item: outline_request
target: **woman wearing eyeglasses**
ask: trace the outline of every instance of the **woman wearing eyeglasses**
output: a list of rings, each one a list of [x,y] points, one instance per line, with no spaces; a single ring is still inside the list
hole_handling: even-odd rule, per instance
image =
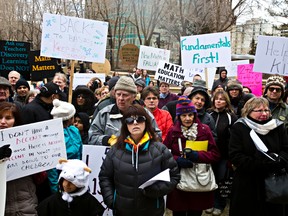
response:
[[[180,169],[191,168],[193,167],[194,163],[209,163],[209,164],[217,162],[220,158],[220,154],[208,125],[202,124],[197,115],[196,107],[194,105],[186,96],[180,96],[176,105],[176,110],[177,120],[173,127],[171,127],[164,141],[164,143],[171,151]],[[201,216],[203,210],[208,209],[213,207],[214,195],[214,191],[204,192],[190,192],[182,191],[176,188],[167,196],[167,208],[173,211],[173,216]],[[181,150],[178,146],[182,145],[183,151],[190,143],[195,143],[196,145],[190,149],[191,151],[186,153],[186,158],[181,157]],[[194,147],[198,144],[204,147],[196,149]],[[178,141],[180,138],[181,142]]]
[[[180,178],[177,164],[172,155],[165,145],[157,141],[157,136],[152,127],[150,117],[142,106],[136,104],[131,106],[123,113],[121,132],[116,144],[111,148],[102,164],[99,176],[99,182],[104,202],[108,208],[113,209],[114,215],[136,216],[163,216],[164,212],[164,201],[163,196],[173,190]],[[169,168],[170,181],[157,181],[150,186],[140,189],[139,186],[156,175]]]
[[[269,173],[284,168],[285,164],[281,158],[285,158],[288,159],[288,137],[283,123],[277,119],[272,119],[268,101],[264,98],[258,98],[254,97],[247,101],[242,110],[242,117],[231,127],[231,135],[229,145],[229,156],[235,170],[232,188],[232,193],[230,207],[230,216],[269,216],[273,215],[278,216],[287,215],[288,211],[285,205],[273,204],[265,201],[265,194],[264,179]],[[272,160],[256,148],[254,142],[258,143],[254,137],[256,136],[250,134],[253,129],[268,149],[267,154],[273,157],[275,161]],[[282,213],[286,210],[286,214]],[[271,153],[276,153],[276,155]]]

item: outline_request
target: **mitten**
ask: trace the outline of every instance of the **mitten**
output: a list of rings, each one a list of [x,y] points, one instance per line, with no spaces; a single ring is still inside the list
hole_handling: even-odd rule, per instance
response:
[[[12,152],[12,150],[8,147],[11,145],[7,144],[9,145],[5,145],[1,147],[0,148],[0,160],[2,160],[4,158],[9,158],[11,156]]]
[[[186,156],[187,159],[191,161],[196,162],[198,161],[198,158],[199,156],[197,151],[193,151],[192,149],[187,150],[189,149],[184,149]]]
[[[193,166],[193,165],[192,161],[191,161],[187,159],[182,157],[178,157],[176,161],[179,167],[182,168],[192,168]]]
[[[102,145],[105,146],[109,146],[108,140],[112,137],[108,136],[104,136],[102,139]]]

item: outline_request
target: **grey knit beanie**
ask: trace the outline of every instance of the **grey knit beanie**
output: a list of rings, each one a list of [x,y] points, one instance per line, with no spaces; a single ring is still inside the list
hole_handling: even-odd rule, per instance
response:
[[[132,78],[127,76],[121,76],[119,80],[117,82],[114,88],[115,91],[119,90],[123,90],[136,94],[137,92],[137,88]]]

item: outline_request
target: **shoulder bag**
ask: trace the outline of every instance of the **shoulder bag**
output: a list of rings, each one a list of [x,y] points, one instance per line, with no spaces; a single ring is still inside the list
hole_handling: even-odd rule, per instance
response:
[[[176,188],[183,191],[190,192],[205,192],[212,191],[218,188],[218,187],[216,183],[214,174],[212,169],[211,164],[199,163],[193,163],[193,167],[191,168],[181,168],[180,173],[181,177],[180,181],[177,185]],[[181,140],[179,137],[178,142],[179,148],[181,155],[182,153],[182,147]]]

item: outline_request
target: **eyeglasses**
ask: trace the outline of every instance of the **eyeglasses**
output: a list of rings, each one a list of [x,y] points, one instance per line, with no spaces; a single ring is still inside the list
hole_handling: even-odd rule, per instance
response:
[[[76,97],[78,98],[84,98],[85,99],[84,95],[82,94],[81,94]]]
[[[263,114],[261,113],[270,113],[272,111],[268,110],[251,110],[254,112]]]
[[[278,93],[281,92],[282,89],[280,88],[270,87],[267,89],[271,92],[275,91],[274,90]]]
[[[159,98],[155,97],[148,97],[144,100],[157,100]]]
[[[129,125],[134,123],[135,120],[137,123],[142,123],[146,121],[146,120],[145,116],[137,116],[135,117],[129,117],[125,119],[126,124],[128,124]]]

